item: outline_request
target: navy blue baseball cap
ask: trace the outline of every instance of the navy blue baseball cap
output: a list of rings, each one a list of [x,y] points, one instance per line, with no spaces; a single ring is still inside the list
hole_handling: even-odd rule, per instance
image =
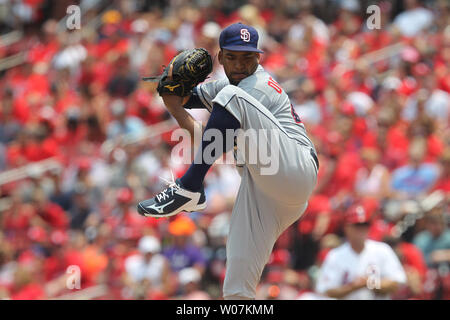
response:
[[[259,37],[258,33],[256,29],[250,26],[245,25],[241,23],[235,23],[225,28],[221,33],[219,39],[219,44],[221,49],[226,49],[232,51],[245,51],[265,53],[257,48]]]

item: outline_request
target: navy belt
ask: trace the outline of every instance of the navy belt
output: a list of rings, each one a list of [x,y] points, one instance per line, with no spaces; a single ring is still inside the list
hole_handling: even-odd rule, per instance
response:
[[[316,164],[318,171],[319,169],[319,163],[318,158],[316,154],[313,149],[314,148],[310,148],[310,152],[312,157]]]

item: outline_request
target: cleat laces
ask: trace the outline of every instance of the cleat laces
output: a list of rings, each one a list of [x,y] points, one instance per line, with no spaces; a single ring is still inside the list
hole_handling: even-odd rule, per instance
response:
[[[173,172],[171,171],[172,180],[168,180],[162,177],[159,177],[160,179],[164,181],[168,184],[168,188],[165,189],[155,196],[157,197],[158,202],[160,202],[170,197],[169,194],[169,193],[173,196],[175,191],[179,190],[180,188],[180,186],[176,184],[175,180],[174,179]]]

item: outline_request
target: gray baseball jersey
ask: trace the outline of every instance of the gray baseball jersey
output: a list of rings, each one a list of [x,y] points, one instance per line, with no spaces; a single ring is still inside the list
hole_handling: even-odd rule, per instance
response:
[[[267,134],[260,135],[255,145],[271,150],[276,142],[277,158],[276,174],[262,174],[262,167],[268,164],[261,161],[251,162],[243,155],[245,163],[239,170],[241,177],[241,183],[233,210],[227,244],[227,266],[223,292],[224,299],[253,299],[263,270],[269,258],[276,240],[285,229],[301,217],[307,206],[307,202],[317,182],[318,163],[313,143],[307,136],[306,129],[291,105],[288,96],[280,85],[259,65],[254,74],[242,80],[238,86],[230,85],[227,79],[200,84],[196,89],[196,93],[206,108],[211,112],[213,103],[224,107],[239,121],[244,132],[249,129],[276,132],[277,140]]]

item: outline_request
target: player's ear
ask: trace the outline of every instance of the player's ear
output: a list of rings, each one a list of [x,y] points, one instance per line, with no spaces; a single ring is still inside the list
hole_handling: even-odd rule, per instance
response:
[[[220,49],[218,55],[218,59],[220,64],[223,65],[223,53],[222,49]]]
[[[256,57],[259,64],[260,61],[260,53],[256,52]]]

